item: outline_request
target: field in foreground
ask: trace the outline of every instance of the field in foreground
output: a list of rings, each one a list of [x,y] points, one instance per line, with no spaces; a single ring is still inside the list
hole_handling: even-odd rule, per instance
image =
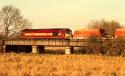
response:
[[[87,55],[62,55],[38,54],[0,54],[0,76],[35,76],[125,76],[125,57],[115,57],[105,56]]]

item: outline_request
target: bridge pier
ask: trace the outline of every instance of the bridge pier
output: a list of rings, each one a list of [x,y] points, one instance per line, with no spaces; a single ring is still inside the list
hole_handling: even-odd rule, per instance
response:
[[[66,55],[70,55],[72,52],[72,51],[71,47],[66,47],[65,52]]]
[[[38,54],[38,49],[36,45],[33,45],[32,48],[32,53],[36,54],[37,52]]]
[[[6,53],[6,45],[3,45],[3,49],[2,47],[3,53]]]

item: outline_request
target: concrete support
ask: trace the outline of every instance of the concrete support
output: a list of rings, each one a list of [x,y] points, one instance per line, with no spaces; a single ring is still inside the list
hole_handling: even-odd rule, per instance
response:
[[[65,52],[65,54],[70,55],[71,53],[71,47],[66,47]]]
[[[38,54],[38,49],[36,45],[35,47],[33,44],[32,49],[32,53],[36,54],[37,52]]]
[[[3,50],[2,48],[4,54],[5,52],[6,54],[6,45],[3,45]]]

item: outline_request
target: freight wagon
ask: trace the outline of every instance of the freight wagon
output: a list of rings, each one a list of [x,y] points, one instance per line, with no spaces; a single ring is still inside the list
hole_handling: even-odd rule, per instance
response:
[[[97,39],[101,39],[99,38],[104,37],[104,33],[105,33],[104,29],[96,29],[93,28],[89,29],[79,29],[74,31],[73,38],[76,39],[85,39],[92,38],[92,37]]]
[[[123,28],[118,28],[120,29],[116,29],[115,34],[115,38],[125,38],[125,29]]]

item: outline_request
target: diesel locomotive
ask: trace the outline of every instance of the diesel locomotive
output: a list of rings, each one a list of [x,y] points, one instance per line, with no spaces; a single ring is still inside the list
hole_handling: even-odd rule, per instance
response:
[[[53,29],[25,29],[21,31],[21,38],[44,38],[48,39],[52,38],[56,39],[54,38],[60,39],[58,38],[63,39],[71,38],[72,36],[72,30],[71,30],[67,28],[55,28]]]

